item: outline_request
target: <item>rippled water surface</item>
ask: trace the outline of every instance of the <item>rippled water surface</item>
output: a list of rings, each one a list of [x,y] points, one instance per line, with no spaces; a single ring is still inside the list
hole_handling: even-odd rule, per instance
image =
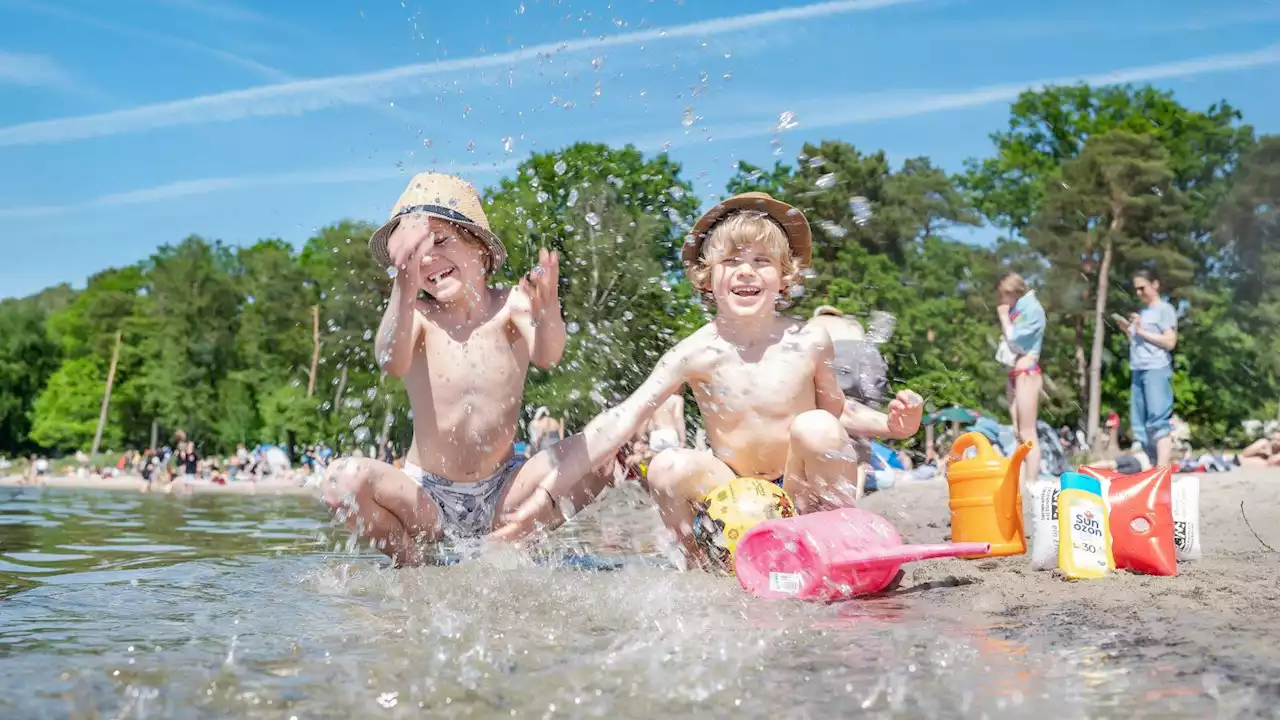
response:
[[[794,717],[1201,716],[1224,712],[1225,677],[1180,669],[1138,635],[1072,624],[1070,617],[1041,620],[969,609],[949,582],[919,584],[896,596],[828,606],[750,600],[730,580],[664,569],[651,562],[630,561],[616,573],[534,566],[516,556],[486,559],[455,567],[393,571],[371,554],[355,554],[310,498],[188,497],[30,490],[3,490],[0,508],[0,718],[371,717],[662,717],[669,716]],[[655,555],[656,522],[650,510],[620,492],[562,534],[561,545],[621,556]],[[1235,708],[1245,714],[1267,713],[1264,705]]]

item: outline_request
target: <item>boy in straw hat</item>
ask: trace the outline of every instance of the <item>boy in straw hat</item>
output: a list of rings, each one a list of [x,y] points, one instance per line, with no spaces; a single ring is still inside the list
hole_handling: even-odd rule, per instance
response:
[[[665,450],[654,458],[648,469],[648,486],[666,527],[677,536],[690,560],[702,560],[691,538],[696,503],[709,491],[739,476],[761,477],[781,484],[802,513],[854,505],[859,498],[857,452],[840,420],[845,400],[832,367],[833,344],[825,330],[782,317],[778,312],[786,289],[810,261],[811,237],[807,221],[801,212],[763,193],[747,193],[727,199],[700,218],[682,249],[689,280],[716,306],[715,319],[669,351],[631,398],[593,420],[581,434],[558,446],[557,471],[543,480],[551,495],[609,457],[638,430],[661,403],[687,383],[692,388],[706,426],[710,452],[679,448]],[[891,402],[882,427],[893,437],[908,437],[917,430],[923,409],[903,394]],[[543,494],[531,494],[529,501],[496,536],[513,540],[529,530],[530,519],[545,515]]]
[[[392,294],[375,339],[376,358],[384,371],[403,380],[411,402],[414,435],[402,470],[373,459],[347,459],[332,465],[323,484],[324,500],[356,530],[401,566],[423,561],[418,542],[450,537],[480,537],[503,525],[504,512],[523,503],[531,492],[547,492],[536,483],[552,469],[545,451],[526,461],[513,451],[522,402],[523,386],[530,361],[544,369],[559,362],[567,339],[558,296],[558,254],[541,249],[538,266],[512,290],[496,290],[486,280],[503,265],[506,255],[502,242],[490,229],[475,187],[458,178],[429,172],[414,178],[391,212],[391,218],[369,240],[373,257],[395,277]],[[585,505],[610,475],[582,473],[586,481],[552,502],[552,506]],[[564,521],[562,517],[539,519],[551,525]]]

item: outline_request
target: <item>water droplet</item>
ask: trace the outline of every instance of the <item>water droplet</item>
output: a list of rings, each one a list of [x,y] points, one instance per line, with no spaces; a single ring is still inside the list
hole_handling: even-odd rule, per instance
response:
[[[684,188],[679,186],[673,186],[667,190],[673,199],[678,200],[683,199],[686,193]]]
[[[829,220],[822,220],[817,223],[822,231],[831,237],[837,239],[845,237],[848,231],[842,226]]]
[[[802,278],[811,279],[817,277],[817,272],[813,268],[809,267],[805,267],[800,270],[800,274]]]
[[[822,175],[815,181],[815,185],[820,189],[828,189],[834,186],[837,182],[836,173],[827,173]]]
[[[593,212],[588,212],[585,217],[586,222],[593,227],[598,227],[600,223],[600,217],[597,213]]]
[[[563,175],[567,170],[567,163],[562,159],[558,159],[554,166],[555,172],[559,175]]]
[[[534,223],[532,219],[531,218],[526,220],[526,228],[532,230],[534,227]]]
[[[821,167],[826,164],[825,158],[821,156],[817,156],[809,159],[809,166],[814,169]]]
[[[783,131],[792,129],[798,126],[798,121],[796,121],[794,112],[790,111],[785,111],[780,114],[778,122],[776,126],[776,131]]]
[[[510,136],[504,136],[502,139],[503,148],[505,153],[511,153],[513,149],[513,138]]]
[[[550,197],[548,193],[544,191],[539,190],[536,195],[537,201],[541,204],[546,202]]]
[[[604,61],[603,57],[596,57],[591,60],[591,63],[593,70],[599,70],[602,66]]]
[[[362,338],[364,341],[368,341],[372,339],[373,333],[372,329],[366,329],[363,334]]]
[[[683,117],[681,123],[684,127],[688,128],[693,126],[696,120],[694,110],[691,106],[687,106],[684,110]]]
[[[575,334],[579,332],[580,328],[579,324],[576,322],[569,322],[566,326],[566,330],[568,334]]]
[[[570,190],[567,200],[567,206],[574,206],[579,198],[578,189],[574,188]]]
[[[861,196],[854,196],[849,199],[849,206],[855,223],[861,226],[865,225],[873,218],[873,212],[870,201],[866,198]]]

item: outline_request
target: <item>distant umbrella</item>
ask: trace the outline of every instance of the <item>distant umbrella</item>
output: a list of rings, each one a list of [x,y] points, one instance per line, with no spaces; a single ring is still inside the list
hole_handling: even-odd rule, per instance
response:
[[[922,424],[931,425],[941,422],[952,422],[966,424],[971,424],[978,421],[984,415],[980,412],[956,405],[952,406],[925,416]]]

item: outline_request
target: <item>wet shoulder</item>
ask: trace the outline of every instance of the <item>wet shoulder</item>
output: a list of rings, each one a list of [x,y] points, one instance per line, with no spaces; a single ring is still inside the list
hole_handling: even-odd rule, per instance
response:
[[[784,350],[799,352],[816,356],[831,352],[833,345],[831,336],[824,327],[819,324],[802,323],[798,321],[787,319],[788,325],[784,326],[781,343]]]

